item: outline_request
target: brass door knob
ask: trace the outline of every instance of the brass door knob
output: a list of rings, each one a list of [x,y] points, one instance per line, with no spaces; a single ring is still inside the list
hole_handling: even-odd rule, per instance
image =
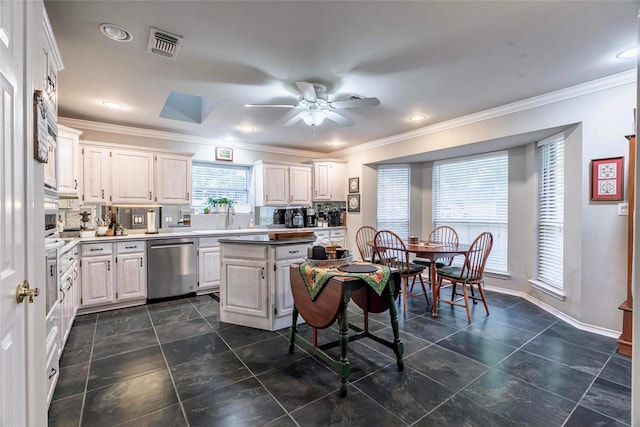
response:
[[[24,280],[21,284],[17,285],[16,292],[16,299],[17,303],[22,303],[27,296],[29,300],[29,303],[33,303],[35,297],[39,296],[39,288],[30,289],[28,281]]]

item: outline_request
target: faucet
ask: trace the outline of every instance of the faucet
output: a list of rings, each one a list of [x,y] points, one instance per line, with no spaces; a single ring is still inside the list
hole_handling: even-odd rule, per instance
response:
[[[230,230],[233,223],[233,217],[235,214],[235,210],[232,206],[228,206],[226,213],[225,222],[225,228],[226,230]]]

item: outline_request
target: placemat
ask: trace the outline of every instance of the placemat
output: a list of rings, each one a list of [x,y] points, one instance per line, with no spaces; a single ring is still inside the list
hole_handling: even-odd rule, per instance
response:
[[[315,300],[326,283],[334,276],[344,276],[359,277],[366,283],[380,296],[387,285],[388,280],[390,276],[390,271],[389,267],[381,265],[362,262],[355,263],[350,265],[365,265],[374,267],[375,271],[368,273],[351,273],[339,271],[338,268],[323,268],[317,267],[306,262],[300,264],[299,269],[312,300]]]

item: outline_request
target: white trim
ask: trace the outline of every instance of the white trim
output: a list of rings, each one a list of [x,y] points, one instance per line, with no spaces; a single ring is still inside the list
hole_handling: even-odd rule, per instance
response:
[[[535,305],[558,318],[581,330],[598,334],[604,336],[617,339],[621,332],[587,324],[580,322],[564,313],[554,308],[526,293],[521,291],[517,291],[508,289],[485,285],[485,289],[499,293],[516,296],[520,297]]]
[[[494,118],[550,104],[627,84],[637,82],[637,69],[628,71],[544,94],[457,118],[435,124],[411,131],[376,140],[355,146],[332,152],[331,155],[340,156],[364,151],[402,141],[467,125],[477,122]]]
[[[566,299],[566,293],[556,287],[552,286],[540,281],[532,279],[528,279],[528,281],[531,285],[534,288],[553,297],[563,301]]]
[[[171,150],[153,147],[153,148],[141,146],[107,142],[95,141],[83,139],[80,142],[80,148],[84,147],[89,146],[105,148],[110,149],[127,149],[139,151],[143,151],[157,153],[162,153],[193,156],[195,155],[195,153],[175,150]]]
[[[70,127],[103,132],[151,138],[174,141],[208,145],[218,145],[222,144],[226,147],[241,148],[249,150],[273,153],[278,154],[309,157],[314,158],[321,158],[327,154],[311,151],[301,150],[246,143],[223,141],[218,139],[195,136],[178,133],[162,131],[119,125],[63,117],[59,117],[59,122]]]

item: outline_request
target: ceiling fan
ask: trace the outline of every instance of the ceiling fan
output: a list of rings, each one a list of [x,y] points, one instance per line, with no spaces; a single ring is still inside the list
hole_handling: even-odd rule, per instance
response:
[[[366,98],[353,95],[346,99],[329,101],[326,91],[326,86],[319,83],[295,82],[301,95],[298,102],[294,104],[245,104],[246,107],[263,107],[286,108],[301,110],[284,122],[283,126],[291,126],[302,120],[308,125],[314,127],[319,125],[326,119],[345,126],[351,126],[355,123],[348,118],[334,111],[336,110],[350,108],[373,106],[377,106],[381,103],[376,97]]]

